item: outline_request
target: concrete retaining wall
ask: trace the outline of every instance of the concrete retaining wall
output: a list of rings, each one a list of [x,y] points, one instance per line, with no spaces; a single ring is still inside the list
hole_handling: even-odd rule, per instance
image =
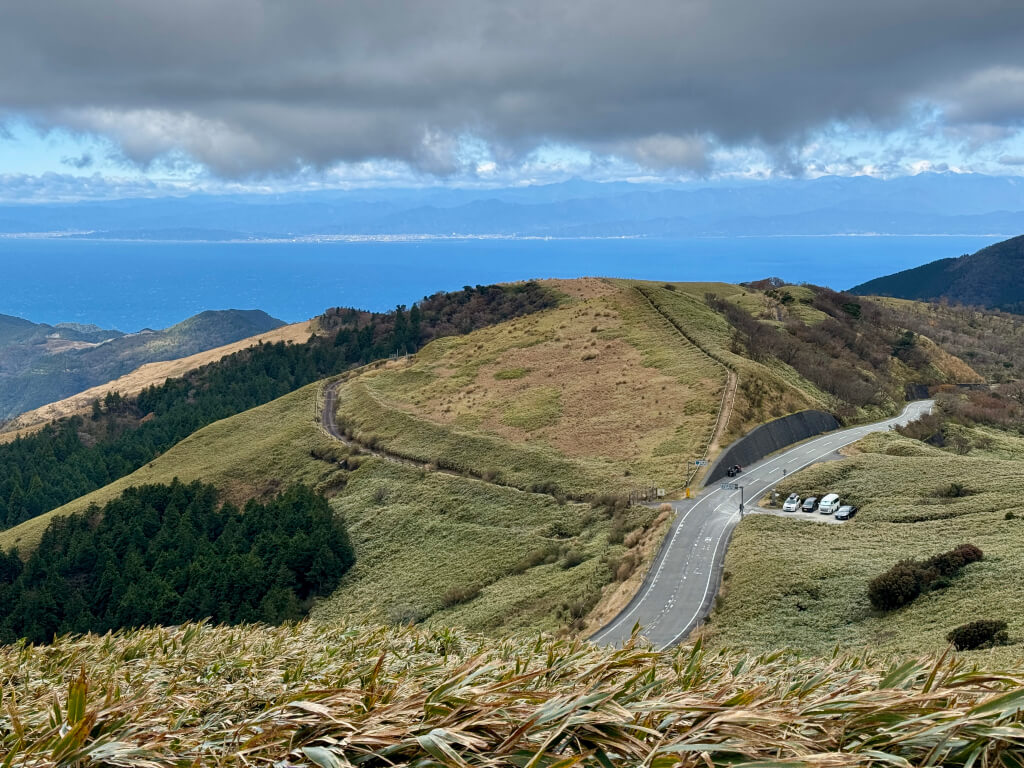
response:
[[[705,486],[726,476],[728,467],[738,464],[744,467],[750,466],[766,456],[799,441],[839,428],[840,424],[832,414],[816,410],[806,410],[783,417],[759,426],[726,448],[711,467],[704,479]]]

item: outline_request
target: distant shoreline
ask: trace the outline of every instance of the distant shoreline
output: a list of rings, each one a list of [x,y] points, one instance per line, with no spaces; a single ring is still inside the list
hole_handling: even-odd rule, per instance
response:
[[[450,241],[563,241],[567,242],[633,240],[719,240],[742,239],[903,238],[1007,238],[1015,235],[1011,233],[899,233],[881,232],[804,234],[660,235],[633,234],[629,235],[558,236],[474,233],[446,235],[423,233],[379,234],[315,234],[273,237],[243,237],[219,239],[109,236],[91,231],[73,231],[69,232],[38,232],[0,233],[0,240],[51,240],[128,243],[217,244],[362,243],[404,243]]]

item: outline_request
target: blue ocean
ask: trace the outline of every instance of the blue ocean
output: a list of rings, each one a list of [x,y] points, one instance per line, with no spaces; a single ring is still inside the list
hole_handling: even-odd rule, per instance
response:
[[[251,243],[141,242],[44,239],[0,239],[0,313],[20,316],[38,322],[82,322],[130,332],[146,327],[163,328],[206,309],[258,308],[288,322],[307,319],[332,306],[352,306],[372,310],[387,310],[400,303],[409,304],[435,291],[505,281],[549,277],[607,276],[678,281],[743,281],[776,276],[792,282],[808,282],[843,289],[872,278],[943,258],[972,252],[1003,238],[947,236],[891,236],[849,237],[811,237],[573,240],[442,240],[391,242],[255,242]]]

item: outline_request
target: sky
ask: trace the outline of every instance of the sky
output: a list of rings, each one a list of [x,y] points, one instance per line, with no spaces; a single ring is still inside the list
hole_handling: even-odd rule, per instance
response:
[[[867,174],[887,178],[930,170],[1024,176],[1024,4],[1010,0],[863,0],[851,4],[814,0],[470,0],[327,2],[316,0],[98,0],[52,4],[29,0],[6,0],[0,14],[0,196],[28,201],[171,194],[194,191],[267,191],[374,186],[511,186],[566,180],[717,181]]]

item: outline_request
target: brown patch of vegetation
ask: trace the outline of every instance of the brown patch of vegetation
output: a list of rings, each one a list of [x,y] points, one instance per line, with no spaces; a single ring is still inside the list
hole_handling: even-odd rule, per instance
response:
[[[573,279],[549,279],[542,281],[542,285],[549,287],[572,298],[585,300],[608,296],[615,294],[617,290],[615,284],[603,278],[584,277]]]
[[[424,354],[406,377],[376,378],[368,382],[388,404],[436,423],[486,432],[515,442],[540,442],[574,458],[598,457],[623,462],[645,461],[660,455],[702,455],[711,435],[722,398],[723,370],[670,328],[628,284],[592,279],[555,284],[555,288],[591,298],[475,333],[463,343],[444,344],[439,354]],[[675,369],[669,370],[651,355],[674,358]]]

